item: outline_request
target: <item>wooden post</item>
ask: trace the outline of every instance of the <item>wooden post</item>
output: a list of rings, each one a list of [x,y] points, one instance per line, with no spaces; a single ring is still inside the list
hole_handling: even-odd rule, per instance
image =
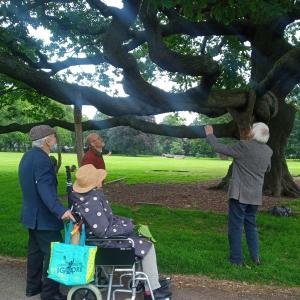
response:
[[[83,142],[82,123],[82,106],[80,105],[75,105],[74,108],[74,116],[75,142],[75,146],[77,157],[78,165],[80,168],[80,163],[82,159],[83,155]]]
[[[57,142],[57,147],[58,159],[56,172],[57,174],[61,166],[62,160],[61,147],[60,140],[58,136],[56,136]]]

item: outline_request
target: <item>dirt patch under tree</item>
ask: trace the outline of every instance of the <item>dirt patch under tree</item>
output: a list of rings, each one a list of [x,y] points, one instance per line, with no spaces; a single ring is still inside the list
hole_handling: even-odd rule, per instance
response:
[[[213,180],[212,181],[190,184],[144,184],[128,185],[122,182],[118,182],[106,185],[105,188],[105,194],[112,203],[118,203],[126,205],[133,205],[145,203],[148,203],[160,205],[172,208],[178,208],[199,209],[203,211],[226,212],[227,210],[227,193],[222,190],[213,189],[219,181]],[[293,200],[293,198],[281,197],[274,197],[264,196],[261,210],[265,211],[276,205],[280,205],[286,200]],[[299,185],[300,181],[297,177],[297,182]]]

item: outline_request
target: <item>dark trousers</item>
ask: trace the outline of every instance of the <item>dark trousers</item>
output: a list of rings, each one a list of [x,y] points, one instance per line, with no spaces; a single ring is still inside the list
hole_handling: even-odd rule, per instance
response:
[[[230,250],[230,263],[243,264],[242,243],[242,239],[243,227],[245,232],[248,249],[251,258],[255,260],[259,258],[259,247],[258,234],[256,224],[256,216],[258,205],[253,205],[240,203],[238,200],[233,199],[229,199],[229,207],[228,230],[228,234]]]
[[[28,251],[27,262],[27,276],[26,293],[29,293],[41,290],[41,296],[44,298],[50,298],[55,294],[59,292],[59,284],[52,280],[47,278],[47,272],[49,264],[50,254],[50,246],[51,242],[57,241],[62,242],[62,237],[60,231],[37,230],[33,230],[29,229]]]

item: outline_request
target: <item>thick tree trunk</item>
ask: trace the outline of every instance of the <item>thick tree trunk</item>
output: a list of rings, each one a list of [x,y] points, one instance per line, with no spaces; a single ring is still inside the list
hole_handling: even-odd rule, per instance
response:
[[[284,102],[280,102],[279,107],[279,112],[274,119],[273,117],[269,124],[271,134],[270,139],[268,143],[273,150],[272,161],[272,167],[270,172],[265,174],[265,178],[264,189],[266,193],[271,195],[278,196],[283,195],[296,197],[300,195],[300,190],[293,180],[293,179],[289,172],[286,161],[285,156],[285,149],[287,144],[288,138],[292,130],[294,122],[295,116],[295,108],[291,105],[287,104]]]
[[[285,99],[294,86],[293,84],[288,84],[282,79],[278,84],[278,86],[273,88],[272,92],[276,95],[278,102],[278,109],[273,110],[274,115],[265,113],[257,101],[254,111],[254,115],[258,121],[262,121],[268,123],[270,130],[270,137],[268,144],[273,150],[271,171],[265,175],[264,192],[269,195],[278,196],[284,195],[296,197],[300,195],[300,190],[293,180],[289,172],[285,158],[285,151],[288,139],[293,127],[295,116],[295,110],[292,105],[286,104]],[[274,65],[291,47],[284,39],[284,27],[279,27],[274,31],[268,31],[275,25],[271,23],[270,26],[265,25],[257,27],[252,39],[253,50],[251,54],[252,71],[251,78],[253,82],[259,82],[264,79],[267,73],[271,70]]]
[[[221,181],[215,188],[218,189],[226,190],[227,192],[228,188],[230,179],[232,175],[232,168],[233,164],[231,162],[231,165],[230,165],[226,175],[225,174],[225,178],[224,176]]]

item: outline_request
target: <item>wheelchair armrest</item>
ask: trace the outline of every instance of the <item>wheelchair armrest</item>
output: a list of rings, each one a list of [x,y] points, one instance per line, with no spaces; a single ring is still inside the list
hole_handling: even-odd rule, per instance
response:
[[[131,243],[131,247],[135,248],[134,247],[134,240],[132,238],[124,236],[117,236],[111,237],[99,238],[94,236],[92,237],[88,237],[86,240],[86,242],[97,242],[102,241],[100,242],[115,241],[130,241]]]
[[[87,241],[92,241],[99,240],[103,241],[110,240],[125,240],[129,238],[126,236],[120,236],[106,237],[100,238],[96,236],[89,236],[87,239]]]

